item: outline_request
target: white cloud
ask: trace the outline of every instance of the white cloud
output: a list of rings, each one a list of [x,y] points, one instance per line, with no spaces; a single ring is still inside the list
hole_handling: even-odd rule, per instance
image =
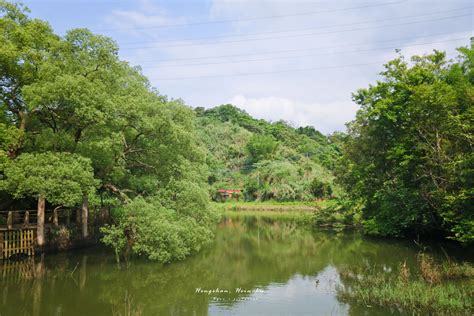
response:
[[[111,27],[116,28],[124,33],[138,37],[144,37],[150,40],[157,39],[156,35],[161,34],[160,30],[152,29],[152,27],[156,27],[173,24],[177,24],[186,22],[185,18],[171,15],[167,10],[160,6],[158,6],[149,0],[139,0],[137,5],[132,9],[114,9],[105,19],[106,24]]]
[[[189,27],[149,29],[134,31],[123,31],[118,37],[121,43],[141,41],[150,42],[141,44],[141,48],[122,50],[121,55],[133,64],[143,64],[143,71],[161,92],[175,98],[183,98],[188,105],[209,107],[231,102],[258,118],[292,121],[295,125],[313,125],[324,133],[345,129],[344,123],[353,119],[358,106],[351,102],[351,93],[375,81],[383,63],[395,57],[394,49],[336,54],[330,54],[333,52],[381,47],[403,46],[449,39],[466,36],[466,43],[450,42],[417,46],[401,49],[405,55],[429,53],[433,48],[445,49],[452,52],[453,48],[469,42],[469,32],[465,33],[417,39],[413,37],[465,30],[467,18],[462,18],[396,27],[377,27],[386,24],[417,20],[412,18],[391,22],[383,21],[394,17],[415,16],[435,11],[450,10],[467,6],[469,1],[457,0],[451,2],[419,1],[411,3],[403,1],[396,5],[292,17],[200,25]],[[108,26],[120,28],[143,27],[204,21],[230,20],[331,10],[367,5],[367,3],[348,1],[343,2],[247,0],[230,1],[226,0],[213,0],[202,6],[199,13],[163,2],[158,7],[150,0],[140,0],[138,6],[111,12],[106,19]],[[311,36],[262,40],[248,42],[222,43],[230,39],[218,38],[208,41],[209,45],[195,45],[196,41],[188,40],[194,37],[230,36],[298,29],[324,27],[332,25],[363,22],[374,20],[379,22],[366,24],[375,28],[352,32],[349,27],[332,27],[331,30],[342,30],[342,32]],[[245,55],[289,49],[308,50],[301,53],[284,53],[276,56],[293,56],[313,52],[320,55],[295,58],[254,62],[201,65],[181,67],[159,67],[171,63],[161,62],[166,59],[210,57],[201,63],[258,58]],[[236,76],[183,80],[159,80],[159,78],[174,78],[270,72],[286,70],[369,63],[380,62],[380,64],[369,66],[245,76]],[[212,56],[236,54],[242,57],[216,59]],[[357,47],[341,47],[333,49],[320,49],[325,46],[350,46],[355,44],[364,44]],[[179,41],[170,43],[150,43],[162,39]],[[200,64],[200,60],[183,62]],[[287,32],[287,34],[302,34],[302,32]],[[184,46],[164,47],[170,44]],[[384,42],[392,39],[398,39],[392,42]]]
[[[295,126],[304,126],[311,125],[322,132],[327,134],[337,130],[343,130],[344,124],[353,119],[358,107],[354,103],[348,102],[306,103],[274,96],[257,98],[248,98],[242,95],[235,95],[229,102],[244,110],[256,118],[273,121],[284,120]]]

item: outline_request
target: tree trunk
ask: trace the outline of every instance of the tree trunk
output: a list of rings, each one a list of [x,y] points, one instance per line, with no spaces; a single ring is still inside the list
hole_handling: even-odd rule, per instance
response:
[[[87,195],[84,195],[83,199],[82,208],[82,236],[83,238],[87,238],[88,236],[88,220],[89,206],[88,199]]]
[[[45,215],[45,197],[41,196],[40,196],[38,200],[37,215],[37,242],[38,246],[43,246],[44,244],[44,235]]]
[[[19,112],[20,121],[19,128],[24,131],[26,129],[27,113],[22,111]]]

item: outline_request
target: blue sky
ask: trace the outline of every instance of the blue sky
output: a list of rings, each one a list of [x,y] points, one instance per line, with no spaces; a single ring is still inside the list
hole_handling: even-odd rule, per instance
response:
[[[394,47],[399,47],[406,56],[429,53],[433,48],[447,51],[449,56],[455,56],[455,47],[468,45],[473,29],[473,3],[463,0],[441,1],[307,1],[291,0],[280,1],[258,0],[237,1],[219,0],[158,1],[154,0],[69,0],[57,1],[29,0],[23,2],[30,7],[33,16],[49,21],[57,33],[62,34],[71,28],[86,27],[95,32],[112,37],[120,46],[120,56],[134,65],[141,65],[144,73],[161,93],[173,98],[182,98],[187,105],[210,107],[226,103],[233,103],[256,117],[275,121],[282,118],[295,126],[312,125],[325,133],[345,129],[344,123],[354,118],[357,107],[351,100],[351,93],[376,81],[383,63],[395,57]]]

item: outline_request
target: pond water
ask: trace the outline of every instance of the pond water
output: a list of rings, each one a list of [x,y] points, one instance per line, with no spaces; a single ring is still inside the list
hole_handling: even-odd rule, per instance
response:
[[[413,268],[419,248],[412,242],[369,239],[355,233],[344,233],[316,232],[297,228],[287,224],[226,221],[217,228],[215,241],[201,252],[181,262],[163,265],[143,260],[135,260],[118,266],[112,253],[106,249],[100,248],[39,257],[32,261],[3,265],[0,269],[0,316],[11,315],[346,315],[400,315],[405,313],[395,308],[379,308],[341,301],[338,297],[338,288],[345,284],[339,273],[344,268],[376,267],[390,273],[405,261]],[[432,247],[432,253],[436,256],[443,256],[444,251],[459,259],[472,261],[466,252],[458,254],[448,248]]]

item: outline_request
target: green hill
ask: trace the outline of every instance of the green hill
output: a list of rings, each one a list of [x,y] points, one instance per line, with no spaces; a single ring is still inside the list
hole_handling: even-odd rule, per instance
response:
[[[306,127],[294,128],[284,121],[272,122],[254,118],[244,111],[232,105],[227,104],[209,109],[195,108],[200,139],[207,151],[207,164],[209,168],[208,181],[213,198],[218,200],[217,189],[242,189],[245,200],[268,200],[272,199],[280,201],[308,200],[327,197],[340,194],[340,189],[333,182],[333,169],[336,161],[340,156],[339,135],[326,136],[312,127]]]

